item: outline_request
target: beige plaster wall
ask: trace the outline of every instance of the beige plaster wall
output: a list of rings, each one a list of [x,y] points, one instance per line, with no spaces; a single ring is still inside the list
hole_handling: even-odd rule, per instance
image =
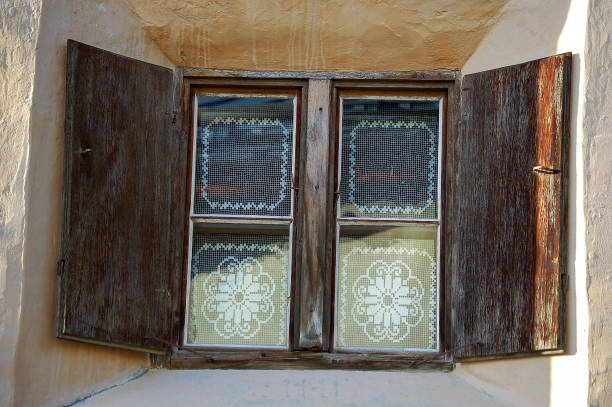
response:
[[[14,386],[13,402],[15,406],[57,406],[83,396],[133,374],[148,363],[148,358],[143,354],[69,342],[55,339],[56,265],[59,254],[63,176],[63,131],[65,92],[65,62],[66,40],[70,38],[153,63],[172,66],[166,57],[160,52],[122,0],[95,1],[45,0],[28,4],[38,4],[38,11],[23,10],[20,14],[11,16],[11,24],[32,31],[32,45],[22,50],[31,57],[28,64],[11,66],[13,76],[24,81],[29,80],[29,87],[0,100],[0,112],[23,110],[24,122],[20,128],[14,127],[6,136],[8,143],[18,146],[24,158],[18,161],[1,159],[0,166],[19,165],[14,171],[16,180],[5,189],[17,189],[19,199],[7,204],[8,212],[0,212],[20,218],[12,227],[23,232],[15,242],[23,245],[23,258],[20,250],[15,249],[14,269],[19,271],[19,278],[9,277],[13,285],[21,284],[21,310],[15,301],[1,310],[15,318],[20,318],[18,346],[2,346],[14,359],[12,370],[7,373]],[[38,18],[39,28],[25,20],[28,14]],[[21,39],[13,38],[9,44],[21,44]],[[27,172],[23,168],[29,153]],[[3,401],[0,405],[12,405]]]
[[[373,70],[377,71],[459,69],[471,54],[483,36],[496,20],[502,7],[509,0],[428,0],[218,0],[214,1],[186,0],[175,2],[160,0],[128,0],[159,48],[177,65],[234,69],[288,70]]]
[[[357,372],[328,370],[324,371],[255,371],[251,370],[217,371],[151,371],[141,378],[95,396],[83,403],[83,407],[94,407],[111,406],[118,407],[139,406],[158,407],[167,406],[264,407],[484,407],[507,407],[487,393],[467,383],[455,375],[441,372]]]
[[[21,406],[60,405],[111,385],[124,382],[148,361],[143,355],[53,339],[56,293],[55,263],[59,252],[63,158],[63,140],[65,39],[71,38],[140,59],[167,66],[174,64],[243,69],[407,70],[414,69],[462,68],[467,73],[568,51],[575,53],[573,82],[572,143],[570,182],[570,229],[569,356],[459,365],[454,373],[405,372],[391,373],[344,372],[290,372],[155,371],[87,400],[83,405],[179,405],[207,401],[212,405],[381,405],[394,406],[453,403],[473,406],[502,405],[511,406],[584,405],[587,399],[588,377],[585,225],[583,207],[583,179],[605,183],[595,166],[588,177],[590,156],[584,155],[586,174],[582,173],[583,107],[585,75],[584,49],[587,0],[468,0],[463,2],[440,0],[275,1],[271,2],[218,0],[210,2],[184,0],[177,2],[130,0],[93,1],[48,0],[29,1],[18,13],[25,23],[4,17],[11,6],[0,4],[0,29],[15,32],[7,52],[23,65],[4,64],[0,52],[0,71],[2,88],[13,97],[0,100],[0,124],[8,123],[0,136],[0,249],[0,322],[0,404]],[[606,237],[592,234],[597,256],[592,258],[593,276],[604,276]],[[605,281],[592,279],[589,294],[600,301],[599,320],[605,322]],[[605,216],[605,196],[596,182],[590,190],[597,198],[592,222]],[[591,382],[606,380],[606,364],[591,365]],[[605,53],[594,30],[592,52],[602,59]],[[591,341],[592,348],[607,350],[602,330],[599,341]],[[596,154],[606,137],[598,137],[590,155]],[[594,64],[593,88],[602,71]],[[605,1],[592,1],[602,15]],[[601,89],[592,103],[600,102],[606,92]],[[593,129],[606,130],[599,122],[592,121]]]
[[[13,372],[15,357],[14,350],[17,344],[21,301],[22,265],[26,200],[25,183],[28,161],[28,138],[30,130],[30,111],[32,102],[35,62],[35,53],[40,17],[40,1],[0,2],[0,405],[7,406],[12,404],[15,382]]]
[[[585,53],[585,88],[583,156],[585,166],[584,177],[587,265],[587,281],[590,323],[589,328],[589,405],[603,407],[612,405],[612,196],[612,7],[612,3],[607,0],[591,0],[589,10],[589,23]]]

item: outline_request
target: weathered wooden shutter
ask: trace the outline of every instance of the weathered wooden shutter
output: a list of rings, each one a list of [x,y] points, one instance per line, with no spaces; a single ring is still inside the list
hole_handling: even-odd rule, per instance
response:
[[[114,54],[73,41],[68,41],[67,60],[67,92],[65,130],[66,143],[65,194],[65,210],[62,241],[62,257],[59,265],[60,283],[58,337],[162,353],[174,339],[183,253],[187,142],[185,132],[181,130],[181,94],[182,78],[172,70]]]
[[[448,205],[446,242],[450,254],[447,265],[452,272],[452,298],[454,334],[454,352],[457,359],[524,355],[552,351],[562,351],[564,346],[564,301],[566,236],[571,54],[564,54],[522,64],[464,76],[461,88],[461,117],[459,137],[448,145],[447,190]]]

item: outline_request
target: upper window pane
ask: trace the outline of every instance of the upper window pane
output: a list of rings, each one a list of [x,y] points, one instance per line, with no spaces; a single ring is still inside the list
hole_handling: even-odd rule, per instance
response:
[[[271,216],[278,217],[291,217],[292,203],[291,183],[292,175],[295,126],[295,98],[249,97],[220,97],[198,96],[197,130],[193,210],[195,215]]]
[[[342,99],[341,142],[341,160],[339,214],[341,218],[438,219],[438,161],[440,118],[440,101],[435,101],[361,98],[357,99]]]

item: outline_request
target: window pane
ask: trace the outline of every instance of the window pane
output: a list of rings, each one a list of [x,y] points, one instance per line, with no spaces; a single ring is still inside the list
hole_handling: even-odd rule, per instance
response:
[[[340,348],[398,348],[416,350],[438,350],[437,329],[438,274],[437,259],[437,227],[420,227],[414,226],[371,231],[359,231],[341,227],[337,253],[336,324],[336,346]]]
[[[344,99],[342,103],[341,184],[340,208],[338,212],[341,217],[364,218],[394,218],[437,219],[439,119],[439,102],[399,100],[361,99]]]
[[[207,97],[199,96],[198,101],[198,116],[194,202],[194,214],[199,215],[219,214],[217,215],[291,216],[291,187],[294,126],[294,100],[277,98],[253,98]]]
[[[289,258],[289,230],[285,228],[282,235],[276,234],[253,234],[193,232],[191,268],[189,295],[189,311],[187,341],[189,344],[274,346],[287,347],[287,329],[290,263]]]

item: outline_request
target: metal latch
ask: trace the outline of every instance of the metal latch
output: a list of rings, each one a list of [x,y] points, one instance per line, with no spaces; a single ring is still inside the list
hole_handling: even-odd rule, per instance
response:
[[[555,174],[560,172],[560,170],[549,167],[538,165],[539,166],[534,166],[532,169],[533,172],[547,174]]]

